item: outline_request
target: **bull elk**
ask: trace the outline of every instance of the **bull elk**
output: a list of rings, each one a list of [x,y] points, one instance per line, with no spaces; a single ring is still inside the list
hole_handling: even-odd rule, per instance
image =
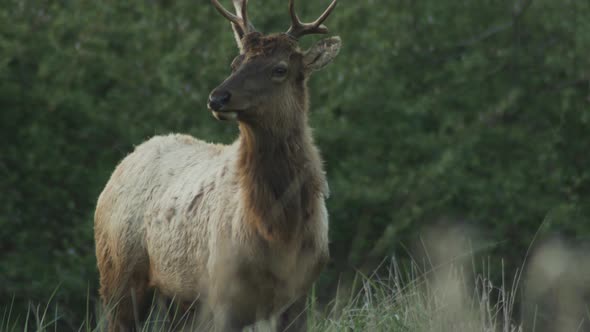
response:
[[[232,74],[209,95],[208,107],[218,120],[236,120],[240,131],[238,139],[231,146],[209,144],[186,135],[157,136],[140,145],[118,165],[98,200],[94,223],[97,261],[100,274],[100,294],[104,305],[117,304],[108,316],[110,331],[134,330],[150,308],[152,291],[157,290],[160,295],[207,309],[217,331],[237,331],[260,320],[276,317],[279,331],[305,329],[304,313],[306,295],[328,258],[328,216],[324,201],[328,195],[328,187],[319,152],[314,143],[308,121],[308,94],[307,81],[311,74],[331,62],[340,50],[340,37],[325,38],[304,52],[298,47],[298,38],[308,34],[323,34],[329,32],[323,24],[336,5],[336,0],[312,23],[302,23],[295,12],[294,0],[288,1],[292,23],[286,33],[264,35],[256,31],[247,14],[247,0],[233,0],[235,13],[228,11],[216,0],[211,0],[215,9],[231,22],[240,53],[231,64]]]

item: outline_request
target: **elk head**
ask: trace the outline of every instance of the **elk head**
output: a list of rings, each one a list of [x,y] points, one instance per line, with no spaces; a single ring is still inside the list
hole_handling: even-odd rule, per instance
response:
[[[311,23],[304,23],[299,20],[294,7],[294,0],[289,0],[289,9],[292,22],[288,32],[266,35],[257,32],[248,19],[247,10],[247,0],[233,0],[236,11],[235,15],[222,7],[217,0],[211,0],[214,6],[232,25],[240,53],[231,64],[232,73],[224,82],[212,91],[209,97],[208,106],[218,120],[236,119],[240,121],[270,127],[294,121],[307,107],[306,81],[312,72],[322,68],[333,60],[340,48],[341,42],[339,36],[321,40],[308,50],[303,51],[299,48],[298,39],[306,34],[324,34],[329,31],[322,23],[336,6],[337,0],[333,0],[331,4],[318,19]]]

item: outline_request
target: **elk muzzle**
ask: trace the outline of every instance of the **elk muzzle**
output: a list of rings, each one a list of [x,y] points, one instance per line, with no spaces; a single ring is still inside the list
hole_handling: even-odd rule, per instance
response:
[[[229,91],[223,90],[214,90],[210,95],[209,97],[208,106],[210,110],[217,112],[222,111],[223,107],[227,104],[228,104],[231,99],[231,94]]]
[[[225,90],[218,90],[216,89],[210,94],[208,103],[208,107],[212,112],[214,116],[217,120],[233,120],[237,119],[237,115],[236,111],[224,109],[228,104],[231,100],[232,95],[229,91]]]

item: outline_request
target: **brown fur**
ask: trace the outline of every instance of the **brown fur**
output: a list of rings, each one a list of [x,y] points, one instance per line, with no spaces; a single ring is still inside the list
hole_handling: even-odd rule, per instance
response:
[[[323,174],[319,157],[308,137],[298,129],[294,130],[292,134],[279,140],[273,137],[266,137],[266,133],[257,133],[247,125],[240,125],[242,141],[239,152],[239,165],[240,183],[246,193],[245,197],[248,213],[244,219],[253,225],[268,241],[289,242],[299,227],[305,227],[299,223],[305,222],[304,216],[309,214],[309,210],[313,207],[313,203],[322,193],[324,182]]]
[[[291,52],[298,49],[297,41],[285,34],[276,34],[265,36],[257,32],[256,32],[245,35],[243,43],[246,56],[250,57],[257,56],[271,56],[275,53],[282,52]]]

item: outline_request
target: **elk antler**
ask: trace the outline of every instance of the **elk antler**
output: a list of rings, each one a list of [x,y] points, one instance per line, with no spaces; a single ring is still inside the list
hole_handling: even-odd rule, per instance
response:
[[[309,23],[304,23],[300,21],[294,7],[294,0],[289,0],[289,9],[292,23],[286,34],[296,39],[304,35],[311,34],[324,34],[328,32],[328,28],[322,24],[330,14],[337,4],[337,0],[333,0],[332,2],[319,18],[313,22]]]
[[[233,3],[236,10],[236,16],[222,6],[217,0],[211,0],[213,5],[218,11],[222,15],[227,19],[234,24],[234,26],[238,31],[241,36],[251,32],[255,32],[256,30],[252,24],[248,21],[247,10],[247,6],[248,0],[233,0]]]

